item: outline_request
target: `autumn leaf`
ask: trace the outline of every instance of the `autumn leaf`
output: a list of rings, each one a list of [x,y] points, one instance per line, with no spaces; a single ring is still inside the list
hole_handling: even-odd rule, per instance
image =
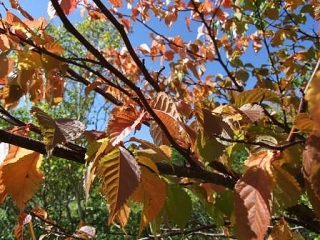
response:
[[[22,15],[26,18],[30,20],[33,20],[33,17],[27,12],[22,8],[18,1],[19,0],[10,0],[11,7],[18,10],[21,14]]]
[[[299,130],[305,132],[310,133],[315,129],[314,122],[310,117],[309,114],[305,113],[301,113],[297,115],[294,120],[294,126]]]
[[[320,137],[319,137],[315,135],[311,135],[307,141],[306,147],[303,153],[303,162],[302,160],[303,168],[303,173],[306,180],[310,182],[311,186],[312,189],[319,200],[320,200],[320,151]]]
[[[122,7],[123,3],[122,0],[109,0],[110,3],[115,7]]]
[[[114,220],[116,215],[120,208],[125,204],[129,197],[139,184],[140,180],[140,169],[134,157],[123,147],[119,147],[104,155],[100,158],[99,163],[96,170],[97,174],[101,180],[101,190],[103,195],[109,203],[110,207],[110,212],[108,222],[110,225]]]
[[[248,103],[259,103],[262,101],[266,101],[279,102],[279,98],[276,93],[270,90],[266,89],[262,89],[256,88],[257,89],[248,90],[244,91],[237,95],[236,99],[235,100],[235,105],[238,107],[240,107]]]
[[[32,107],[31,111],[36,117],[39,123],[40,127],[41,133],[44,137],[44,142],[46,146],[48,155],[51,155],[54,148],[57,144],[63,143],[74,140],[80,137],[85,130],[85,125],[81,122],[77,120],[60,118],[56,119],[51,118],[47,113],[36,107]]]
[[[10,156],[5,159],[1,167],[1,178],[0,183],[2,182],[3,186],[5,186],[5,193],[9,194],[13,199],[16,203],[21,213],[24,209],[26,204],[32,197],[42,182],[44,177],[40,169],[42,161],[42,156],[38,153],[30,150],[19,148],[13,157]]]
[[[106,132],[109,137],[111,142],[114,146],[118,144],[133,131],[135,130],[139,130],[146,114],[144,111],[140,113],[137,111],[133,105],[125,105],[127,106],[115,107],[111,112],[111,116],[107,127]]]
[[[170,133],[174,140],[175,140],[181,144],[185,144],[190,141],[189,137],[185,130],[183,125],[181,122],[181,117],[178,111],[177,112],[177,107],[175,103],[172,98],[163,92],[159,92],[157,98],[151,101],[150,105],[155,113],[165,126]],[[150,133],[156,145],[170,145],[170,144],[166,136],[162,130],[155,121],[150,121]]]
[[[78,1],[76,0],[60,0],[59,2],[60,6],[64,13],[64,14],[68,15],[72,13],[76,8],[78,4]],[[48,3],[47,12],[51,19],[52,18],[56,15],[56,12],[50,0]]]
[[[277,240],[290,239],[294,239],[293,236],[292,232],[288,223],[282,218],[273,226],[273,227],[270,235],[267,240]]]
[[[279,166],[274,164],[273,164],[271,169],[273,173],[274,180],[276,184],[276,186],[273,191],[274,197],[274,201],[276,201],[280,206],[284,208],[288,208],[297,204],[298,200],[300,199],[300,195],[302,191],[302,190],[299,184],[295,178],[288,172]]]
[[[143,203],[143,210],[140,223],[139,234],[140,234],[147,224],[153,220],[159,214],[163,207],[165,202],[166,194],[166,186],[165,182],[161,179],[156,174],[152,173],[148,170],[142,166],[141,171],[141,181],[138,186],[138,187],[134,192],[131,197],[131,199],[138,202]]]
[[[235,218],[236,222],[235,226],[237,238],[246,240],[249,239],[264,239],[268,227],[270,223],[271,215],[271,191],[272,185],[271,180],[267,172],[260,168],[254,167],[250,167],[235,185],[234,194],[235,208]]]

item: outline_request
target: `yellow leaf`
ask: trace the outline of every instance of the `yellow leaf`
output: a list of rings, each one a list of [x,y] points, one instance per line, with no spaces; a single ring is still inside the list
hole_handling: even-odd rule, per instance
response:
[[[235,105],[238,107],[240,107],[247,103],[258,103],[263,100],[275,102],[279,102],[279,98],[277,94],[270,90],[257,88],[255,89],[244,91],[237,95],[235,99]]]
[[[16,203],[20,211],[23,211],[27,202],[34,194],[43,181],[44,177],[40,169],[42,161],[42,156],[38,153],[27,149],[19,148],[15,156],[11,159],[7,157],[4,161],[2,168],[2,181],[5,188],[6,193],[10,195]]]
[[[33,70],[42,66],[41,60],[39,54],[35,52],[18,52],[18,69],[21,70],[21,69],[28,70]]]
[[[120,147],[113,150],[106,155],[102,156],[97,167],[97,173],[101,180],[101,190],[103,195],[109,203],[110,212],[108,222],[110,225],[114,220],[118,211],[121,209],[138,185],[140,180],[140,170],[138,165],[134,157],[123,147]]]
[[[159,174],[159,171],[154,161],[147,157],[142,155],[138,155],[137,159],[139,164],[143,166],[148,167],[150,169],[154,172],[158,174]]]
[[[139,233],[140,234],[147,224],[153,220],[159,214],[163,207],[165,202],[166,194],[166,186],[165,182],[161,179],[156,174],[152,173],[148,170],[142,166],[141,171],[141,180],[137,188],[132,195],[131,198],[135,201],[143,203],[144,206],[143,211],[141,218],[140,224]]]
[[[305,113],[299,113],[295,118],[294,122],[294,126],[301,131],[309,133],[313,131],[314,129],[314,121],[310,119],[310,118],[309,114]]]

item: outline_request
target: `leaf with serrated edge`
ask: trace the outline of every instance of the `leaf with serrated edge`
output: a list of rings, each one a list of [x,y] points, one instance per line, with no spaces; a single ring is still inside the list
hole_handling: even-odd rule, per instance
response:
[[[5,159],[2,168],[2,181],[5,188],[6,193],[10,195],[14,200],[21,212],[23,211],[28,200],[30,200],[38,188],[41,184],[44,178],[40,168],[42,161],[42,155],[36,152],[27,149],[19,148],[14,158],[10,159]]]
[[[85,193],[86,201],[88,200],[89,196],[89,192],[92,184],[96,176],[96,168],[99,163],[99,160],[103,154],[107,154],[109,152],[114,148],[111,144],[108,138],[103,138],[105,139],[100,139],[96,141],[91,141],[87,149],[86,156],[86,160],[88,164],[88,165],[83,183],[83,185]]]
[[[126,202],[125,204],[123,204],[117,212],[115,216],[114,221],[115,222],[119,223],[122,227],[122,230],[125,232],[124,226],[125,227],[128,221],[130,213],[130,209],[128,205],[127,204]]]
[[[118,211],[126,202],[129,197],[136,188],[140,180],[140,170],[138,165],[134,157],[123,147],[120,147],[115,149],[106,155],[102,156],[97,167],[97,173],[101,180],[101,190],[103,195],[107,200],[110,206],[110,213],[108,221],[108,224],[112,223]]]
[[[165,126],[170,133],[174,140],[178,141],[183,144],[186,144],[183,142],[191,142],[184,128],[184,126],[181,122],[181,117],[177,109],[176,104],[170,96],[163,92],[161,92],[156,96],[158,97],[149,103],[155,113]],[[162,130],[155,121],[150,121],[150,133],[156,145],[170,145],[169,141]]]
[[[238,181],[235,186],[234,190],[235,212],[235,221],[236,237],[241,240],[254,239],[264,239],[268,227],[270,223],[271,215],[271,191],[272,185],[271,180],[267,172],[259,168],[251,167],[245,173]]]
[[[138,187],[134,192],[131,197],[132,200],[143,203],[144,206],[142,214],[140,223],[139,234],[140,234],[147,224],[155,218],[159,214],[163,207],[165,202],[166,194],[166,183],[155,174],[151,172],[147,169],[141,166],[141,181]]]
[[[181,132],[183,129],[182,125],[173,117],[167,113],[163,111],[159,110],[154,110],[155,113],[158,117],[163,123],[173,138],[173,139],[178,140],[181,138]],[[150,133],[156,145],[170,145],[170,144],[166,136],[162,130],[155,121],[151,121],[150,126]]]
[[[273,165],[271,169],[273,177],[274,177],[276,183],[276,187],[274,190],[274,198],[276,198],[280,205],[284,208],[288,208],[295,205],[298,201],[300,197],[301,191],[300,185],[299,184],[293,176],[288,172],[277,165]]]
[[[119,106],[115,107],[111,112],[111,115],[106,131],[109,136],[111,142],[114,146],[121,142],[122,141],[133,131],[140,128],[142,121],[146,114],[146,112],[143,112],[139,113],[134,106],[130,104],[131,105]]]

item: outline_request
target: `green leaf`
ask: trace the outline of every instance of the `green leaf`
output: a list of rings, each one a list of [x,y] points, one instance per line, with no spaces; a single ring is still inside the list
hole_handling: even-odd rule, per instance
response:
[[[169,185],[167,189],[166,209],[169,217],[173,222],[177,224],[179,228],[183,229],[189,219],[190,219],[192,210],[192,203],[189,195],[181,187],[173,185]]]
[[[229,217],[232,215],[233,209],[233,204],[234,206],[233,199],[233,193],[231,190],[227,189],[226,190],[216,196],[214,205],[216,209],[223,213]]]
[[[219,158],[222,154],[225,148],[226,147],[215,139],[217,138],[211,137],[213,138],[206,139],[202,136],[201,135],[203,134],[199,134],[198,136],[197,143],[198,150],[204,162],[210,162]]]

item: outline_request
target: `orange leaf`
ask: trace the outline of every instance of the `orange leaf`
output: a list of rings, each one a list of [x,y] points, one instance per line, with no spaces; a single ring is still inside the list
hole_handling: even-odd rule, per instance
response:
[[[122,0],[109,0],[110,3],[115,7],[122,7],[123,5],[123,4]]]
[[[235,216],[236,222],[235,226],[236,232],[236,236],[240,239],[264,239],[267,229],[270,223],[271,215],[271,180],[267,173],[260,168],[253,167],[248,169],[242,178],[237,182],[234,190],[235,212]]]
[[[292,232],[290,228],[290,227],[286,221],[282,218],[273,226],[270,236],[269,235],[268,240],[288,239],[294,239],[293,236]]]
[[[146,114],[146,112],[139,113],[135,108],[133,105],[125,105],[127,106],[115,107],[111,112],[111,116],[106,131],[110,138],[111,143],[115,146],[116,145],[120,142],[124,140],[125,136],[126,138],[130,132],[137,129],[139,130],[142,122]]]
[[[166,196],[166,186],[165,182],[161,179],[157,175],[152,173],[148,170],[142,166],[141,171],[141,181],[138,187],[135,191],[131,197],[135,201],[143,203],[144,206],[143,211],[141,218],[139,233],[140,234],[147,224],[153,220],[159,213],[162,209],[164,205]]]
[[[38,153],[27,149],[19,148],[14,157],[5,159],[1,169],[2,174],[0,174],[2,179],[3,184],[5,187],[5,192],[10,195],[14,200],[21,211],[23,211],[26,203],[34,194],[38,188],[41,184],[44,178],[40,168],[42,161],[42,156]]]

